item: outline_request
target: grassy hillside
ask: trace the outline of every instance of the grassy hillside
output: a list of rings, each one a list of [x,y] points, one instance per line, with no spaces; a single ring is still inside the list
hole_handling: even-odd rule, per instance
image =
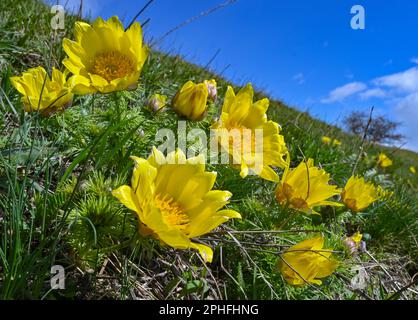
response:
[[[213,118],[219,115],[228,82],[198,66],[185,62],[182,58],[152,51],[142,71],[139,86],[134,91],[76,96],[70,108],[49,117],[42,117],[36,113],[24,113],[19,94],[10,83],[10,76],[19,75],[28,68],[41,65],[50,71],[54,66],[63,70],[61,62],[65,55],[61,45],[63,37],[73,39],[73,28],[76,17],[66,16],[66,29],[57,33],[51,32],[49,8],[35,0],[1,0],[0,5],[0,288],[0,297],[4,299],[100,299],[104,298],[127,299],[204,299],[208,298],[263,299],[416,299],[418,289],[411,279],[417,272],[417,245],[418,175],[408,171],[411,165],[418,166],[418,154],[411,152],[366,144],[361,149],[361,138],[352,136],[287,106],[279,101],[270,100],[268,117],[281,125],[293,168],[305,158],[312,158],[331,175],[333,184],[343,187],[353,171],[394,194],[375,203],[359,214],[323,206],[320,216],[308,215],[280,206],[275,199],[275,184],[252,176],[242,180],[236,169],[219,165],[208,165],[208,170],[218,171],[215,189],[229,190],[234,194],[228,207],[241,213],[243,219],[230,221],[213,232],[200,238],[214,247],[214,260],[206,265],[196,252],[189,250],[175,250],[154,239],[137,234],[137,217],[113,197],[110,191],[130,181],[132,170],[131,155],[147,158],[155,141],[155,135],[159,128],[177,128],[178,116],[171,110],[154,114],[145,108],[147,99],[154,93],[166,94],[170,99],[185,82],[216,78],[218,85],[218,100],[209,106],[208,116],[200,122],[187,122],[188,129],[196,127],[208,131]],[[289,246],[317,234],[322,234],[340,262],[337,272],[323,280],[323,284],[294,287],[286,283],[277,266],[279,253]],[[368,251],[355,255],[349,255],[341,240],[357,231],[364,235]],[[50,290],[51,265],[63,265],[66,272],[66,290]],[[383,150],[393,161],[393,165],[385,169],[378,168],[376,158]],[[360,268],[365,271],[365,285],[359,289],[351,285]],[[341,146],[324,145],[320,140],[325,135],[341,140]],[[256,99],[267,97],[263,92],[257,92]]]

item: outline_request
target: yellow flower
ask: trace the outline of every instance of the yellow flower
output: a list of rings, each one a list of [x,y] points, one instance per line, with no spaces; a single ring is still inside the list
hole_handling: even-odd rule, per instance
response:
[[[207,233],[232,218],[242,218],[238,212],[231,210],[221,210],[228,202],[232,194],[228,191],[212,190],[216,177],[216,172],[205,172],[204,157],[196,157],[187,159],[180,149],[171,153],[166,158],[161,152],[154,148],[148,159],[132,157],[135,163],[131,184],[122,186],[112,192],[115,197],[128,208],[136,212],[138,216],[143,230],[152,235],[171,247],[179,249],[196,249],[206,261],[211,262],[213,254],[212,249],[204,244],[192,242],[191,239]]]
[[[148,48],[143,45],[142,34],[142,30],[140,24],[136,21],[126,32],[118,17],[115,16],[106,21],[101,18],[97,18],[92,25],[82,22],[75,22],[75,42],[68,39],[63,39],[63,49],[69,57],[63,60],[63,64],[76,76],[78,84],[74,87],[74,93],[83,94],[98,92],[105,93],[134,88],[136,87],[144,63],[148,55]]]
[[[332,143],[333,146],[337,146],[341,145],[341,141],[337,140],[338,139],[333,139],[327,136],[323,136],[321,140],[323,141],[321,142],[328,145]]]
[[[378,157],[378,165],[384,168],[391,166],[393,163],[391,159],[383,153],[380,153]]]
[[[329,276],[335,271],[338,266],[338,262],[331,259],[332,249],[323,249],[324,242],[324,238],[320,237],[305,240],[287,249],[279,262],[279,268],[287,282],[292,285],[299,286],[309,283],[321,285],[322,281],[320,279]]]
[[[226,151],[234,160],[234,166],[240,168],[240,174],[243,179],[250,174],[256,174],[264,179],[277,182],[279,178],[277,174],[271,167],[277,167],[284,168],[288,166],[287,162],[284,160],[284,156],[289,154],[283,136],[279,134],[281,128],[277,123],[267,119],[266,113],[269,106],[269,100],[265,98],[259,101],[253,102],[254,92],[250,83],[235,95],[233,88],[229,86],[226,92],[225,98],[220,119],[215,122],[212,127],[226,144],[222,143],[222,149]],[[235,139],[231,133],[238,133],[238,139]],[[257,141],[261,141],[260,136],[262,139],[262,145],[257,146]]]
[[[286,204],[292,208],[308,213],[319,214],[312,208],[324,205],[339,206],[343,205],[339,203],[326,200],[340,193],[340,191],[337,186],[328,184],[330,177],[325,171],[314,166],[314,159],[310,159],[306,162],[301,162],[295,169],[286,170],[282,178],[276,189],[276,198],[279,203],[283,205]]]
[[[332,140],[331,138],[327,136],[323,136],[322,138],[322,142],[325,144],[330,144]]]
[[[412,174],[416,174],[416,168],[414,166],[410,166],[410,168],[409,169]]]
[[[362,234],[360,232],[356,232],[355,234],[350,237],[350,239],[351,239],[357,244],[359,244],[362,239]]]
[[[354,212],[358,212],[363,210],[379,198],[377,189],[372,183],[366,182],[363,177],[351,176],[343,190],[341,194],[342,200],[347,207]]]
[[[166,105],[167,101],[167,96],[159,94],[154,94],[148,99],[147,106],[150,110],[155,112],[160,111],[162,111]]]
[[[334,139],[333,141],[333,145],[336,146],[337,146],[341,145],[341,141],[337,140],[339,139]]]
[[[21,99],[26,112],[38,111],[46,115],[52,112],[63,109],[71,103],[73,96],[70,83],[75,79],[66,80],[66,74],[54,68],[52,72],[52,78],[50,78],[44,68],[39,66],[39,67],[29,69],[19,77],[15,76],[10,78],[12,85],[23,95]]]
[[[176,94],[172,101],[172,105],[176,113],[189,119],[189,120],[198,121],[204,118],[206,114],[207,108],[207,101],[209,92],[207,86],[203,83],[196,84],[191,81],[187,81],[183,86]]]
[[[217,98],[217,84],[215,79],[210,79],[212,80],[205,80],[204,83],[207,87],[208,91],[208,97],[211,101],[215,101]]]

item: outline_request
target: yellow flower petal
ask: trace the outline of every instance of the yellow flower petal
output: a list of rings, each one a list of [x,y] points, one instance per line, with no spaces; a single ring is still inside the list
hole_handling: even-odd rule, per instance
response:
[[[124,205],[131,210],[137,212],[137,213],[141,211],[137,200],[133,191],[131,187],[124,185],[115,190],[112,191],[113,196],[114,196]]]
[[[356,232],[352,237],[351,235],[351,238],[354,242],[359,243],[362,239],[362,234],[360,232]]]
[[[140,222],[140,229],[147,232],[142,235],[152,235],[166,244],[177,249],[196,249],[206,261],[211,262],[213,253],[208,246],[192,243],[191,239],[209,232],[229,219],[242,217],[239,213],[233,210],[221,210],[227,203],[232,194],[227,191],[211,190],[215,181],[216,173],[205,171],[205,166],[198,157],[187,159],[181,150],[168,154],[166,158],[161,152],[154,148],[150,157],[146,159],[131,157],[135,164],[131,183],[132,187],[123,186],[112,192],[127,208],[137,212]]]
[[[198,250],[200,255],[204,260],[206,262],[211,263],[213,259],[213,252],[211,248],[205,245],[201,244],[193,243],[192,241],[191,246],[191,248],[196,249]]]
[[[74,31],[75,38],[77,42],[81,41],[83,33],[87,31],[87,30],[91,28],[91,26],[87,23],[81,21],[77,21],[74,25],[75,33]]]

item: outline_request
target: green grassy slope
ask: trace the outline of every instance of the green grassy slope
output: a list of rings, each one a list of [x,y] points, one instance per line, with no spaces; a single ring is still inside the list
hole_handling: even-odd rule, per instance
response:
[[[129,181],[132,168],[130,154],[145,157],[149,154],[158,128],[177,128],[177,116],[171,111],[154,114],[143,108],[147,99],[152,93],[163,93],[171,98],[186,80],[202,81],[214,77],[218,83],[218,101],[210,106],[209,115],[201,122],[188,124],[188,128],[198,127],[208,131],[212,118],[218,114],[228,82],[205,70],[175,57],[153,51],[144,67],[138,89],[134,91],[76,97],[71,108],[60,114],[45,118],[23,112],[19,95],[10,83],[9,77],[34,66],[59,67],[65,55],[61,47],[63,37],[71,38],[75,16],[66,16],[66,29],[56,34],[51,33],[49,8],[37,1],[3,0],[0,4],[0,296],[5,299],[34,298],[115,298],[119,299],[144,298],[195,299],[205,298],[296,299],[357,299],[416,298],[413,285],[395,297],[391,295],[410,283],[417,270],[417,236],[418,176],[408,172],[409,165],[418,165],[418,155],[414,152],[384,148],[395,162],[393,166],[383,171],[376,166],[376,156],[384,147],[365,145],[356,171],[383,188],[394,191],[394,196],[371,206],[362,214],[354,215],[347,212],[337,215],[333,209],[323,208],[320,217],[295,214],[279,206],[274,197],[275,184],[253,177],[242,180],[237,172],[229,167],[208,166],[218,172],[216,189],[231,190],[234,194],[230,207],[242,213],[244,220],[228,222],[219,232],[202,237],[216,248],[213,263],[206,266],[194,252],[174,250],[160,245],[156,240],[136,236],[136,217],[112,197],[111,190]],[[270,100],[269,118],[280,124],[294,165],[311,156],[331,174],[334,183],[343,186],[350,176],[360,149],[361,140],[285,105],[279,101]],[[322,286],[295,288],[287,285],[277,269],[277,253],[287,246],[322,231],[342,262],[337,273],[327,278]],[[349,258],[340,239],[359,230],[365,234],[369,253]],[[62,291],[49,290],[50,269],[55,263],[66,267],[67,289]],[[349,285],[359,265],[366,269],[369,279],[365,287],[358,290]],[[321,138],[324,134],[341,140],[341,147],[322,145]],[[258,92],[257,99],[266,95]]]

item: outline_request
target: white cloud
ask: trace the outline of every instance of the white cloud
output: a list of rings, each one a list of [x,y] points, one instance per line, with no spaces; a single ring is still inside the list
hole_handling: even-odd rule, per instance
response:
[[[412,68],[396,73],[373,79],[372,83],[377,86],[361,94],[360,97],[365,98],[369,96],[373,96],[378,98],[382,98],[385,102],[395,106],[394,109],[394,113],[397,121],[401,122],[401,132],[406,135],[407,141],[406,147],[413,150],[418,151],[418,140],[414,138],[418,136],[418,67],[412,67]],[[418,64],[418,58],[412,58],[411,62]]]
[[[299,74],[295,74],[293,77],[293,81],[294,80],[300,85],[304,83],[305,82],[305,78],[303,73],[297,73]]]
[[[373,83],[377,86],[390,87],[388,88],[394,89],[401,92],[412,93],[418,91],[418,67],[414,67],[405,71],[385,76],[373,80]]]
[[[362,82],[352,82],[332,90],[326,98],[321,100],[322,103],[329,103],[340,102],[349,97],[355,96],[358,99],[363,101],[372,98],[381,99],[382,103],[391,107],[393,116],[395,120],[401,122],[400,132],[406,136],[407,143],[405,147],[418,152],[418,123],[418,65],[406,70],[376,78],[366,84]],[[418,64],[418,58],[412,58],[411,62]],[[391,60],[385,64],[392,64]]]
[[[367,87],[367,85],[361,82],[352,82],[340,87],[339,87],[335,89],[330,92],[327,98],[321,100],[322,103],[330,103],[343,101],[345,99],[360,92],[364,91]]]
[[[386,91],[380,88],[372,88],[360,93],[359,95],[362,100],[366,100],[372,98],[385,98],[387,95]]]
[[[415,92],[401,99],[398,103],[396,107],[396,114],[397,120],[401,122],[403,126],[406,135],[408,139],[407,147],[414,150],[418,150],[418,141],[416,138],[418,135],[418,92]]]

